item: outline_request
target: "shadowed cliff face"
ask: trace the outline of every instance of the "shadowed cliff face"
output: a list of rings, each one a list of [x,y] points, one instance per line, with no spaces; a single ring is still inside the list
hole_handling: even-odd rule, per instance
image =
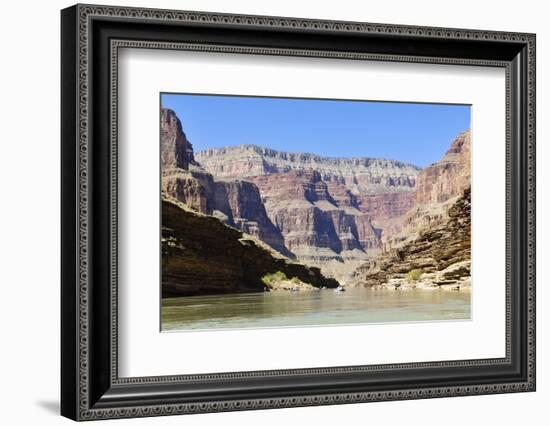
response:
[[[333,288],[339,286],[336,280],[323,277],[318,268],[308,267],[291,261],[277,254],[259,241],[239,231],[220,222],[217,218],[200,214],[173,200],[163,197],[162,206],[162,297],[246,292],[261,292],[266,288],[261,278],[268,274],[281,272],[289,278],[297,278],[302,282],[318,288],[324,287]]]

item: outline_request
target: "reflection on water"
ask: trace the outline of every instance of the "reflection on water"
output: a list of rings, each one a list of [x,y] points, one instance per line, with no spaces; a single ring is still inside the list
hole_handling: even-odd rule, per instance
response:
[[[337,294],[331,290],[316,291],[255,293],[183,297],[162,299],[162,331],[179,331],[205,329],[224,329],[348,324],[386,322],[457,320],[470,319],[470,293],[433,290],[400,291],[390,290],[372,290],[361,288],[355,288]]]

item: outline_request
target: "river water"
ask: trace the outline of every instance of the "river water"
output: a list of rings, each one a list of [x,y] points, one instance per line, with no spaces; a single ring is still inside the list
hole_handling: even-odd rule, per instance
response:
[[[394,290],[374,290],[362,288],[353,288],[343,292],[335,292],[331,290],[293,292],[285,291],[262,293],[196,296],[163,299],[161,312],[162,320],[162,331],[173,331],[252,328],[298,326],[333,325],[387,322],[459,320],[470,319],[470,292],[427,290],[398,291]]]

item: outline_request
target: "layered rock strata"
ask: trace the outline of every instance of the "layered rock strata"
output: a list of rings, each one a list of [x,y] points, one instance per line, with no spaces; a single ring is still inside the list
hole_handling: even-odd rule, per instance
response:
[[[459,196],[466,187],[470,185],[471,173],[471,135],[470,130],[462,133],[452,142],[451,146],[443,158],[436,163],[426,168],[419,173],[417,177],[416,188],[416,202],[420,205],[442,203],[455,196]]]
[[[283,152],[251,145],[212,149],[195,153],[183,130],[181,123],[172,111],[163,109],[161,113],[161,131],[162,191],[198,212],[215,217],[221,222],[264,242],[285,256],[322,268],[323,273],[336,278],[345,285],[353,274],[353,282],[382,254],[386,256],[432,230],[447,223],[450,209],[470,184],[470,132],[464,132],[456,138],[442,160],[423,170],[409,164],[391,160],[366,158],[327,158],[312,154]]]
[[[166,169],[177,168],[187,170],[190,164],[196,164],[194,158],[192,145],[188,140],[184,132],[180,121],[173,110],[162,108],[160,114],[160,124],[161,134],[160,138],[161,144],[161,150],[160,154],[162,167]]]
[[[471,258],[471,201],[470,186],[464,190],[462,195],[450,207],[447,211],[447,219],[436,225],[432,224],[428,226],[413,240],[408,242],[397,249],[393,249],[373,261],[367,262],[357,269],[354,274],[355,285],[376,288],[382,287],[399,289],[422,288],[438,288],[458,290],[470,288]]]
[[[327,158],[312,154],[283,152],[251,145],[197,151],[196,158],[203,168],[219,179],[241,179],[251,181],[258,187],[267,212],[272,222],[281,232],[286,247],[301,261],[321,266],[325,272],[345,281],[353,267],[375,256],[380,252],[386,224],[394,222],[388,229],[391,236],[401,229],[396,218],[404,215],[415,203],[414,187],[419,169],[415,166],[392,160],[365,158]]]
[[[441,160],[424,169],[418,174],[414,206],[401,218],[400,229],[392,234],[388,232],[384,244],[384,249],[398,246],[417,237],[420,233],[429,228],[440,225],[448,219],[448,210],[471,184],[471,136],[470,131],[465,131],[454,139],[449,149]]]
[[[334,288],[338,286],[337,280],[324,277],[318,268],[305,266],[285,258],[257,239],[222,223],[217,218],[199,213],[165,194],[162,201],[162,297],[248,292],[260,292],[268,289],[262,280],[267,274],[281,273],[289,278],[316,288]]]
[[[240,180],[218,181],[195,160],[191,143],[187,140],[180,121],[173,111],[166,109],[161,109],[161,190],[198,212],[215,216],[223,222],[260,239],[287,256],[293,257],[292,253],[285,247],[281,233],[273,224],[268,217],[257,187],[252,183]]]
[[[284,173],[294,170],[316,170],[328,185],[341,186],[355,194],[365,193],[414,190],[416,177],[420,169],[413,165],[393,160],[370,158],[336,158],[324,157],[308,153],[295,153],[279,151],[254,145],[242,145],[234,147],[215,148],[197,152],[196,159],[208,172],[221,179],[241,178],[277,173]]]
[[[301,261],[308,264],[320,266],[324,272],[336,277],[341,281],[345,281],[345,272],[354,270],[348,263],[353,262],[359,264],[377,254],[380,249],[380,231],[373,226],[370,216],[353,207],[347,206],[340,206],[330,192],[327,184],[316,170],[296,170],[285,173],[276,173],[248,178],[259,188],[265,206],[271,220],[280,231],[283,237],[285,246]]]

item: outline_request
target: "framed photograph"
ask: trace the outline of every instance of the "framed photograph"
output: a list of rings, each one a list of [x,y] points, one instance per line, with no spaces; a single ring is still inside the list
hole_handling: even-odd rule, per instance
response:
[[[61,413],[75,420],[150,416],[530,391],[535,391],[535,38],[533,34],[85,5],[77,5],[61,11],[62,85],[62,368]]]

